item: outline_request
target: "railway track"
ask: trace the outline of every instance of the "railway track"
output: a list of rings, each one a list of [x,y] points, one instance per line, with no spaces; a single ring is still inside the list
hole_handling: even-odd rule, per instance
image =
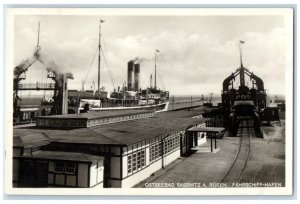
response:
[[[220,182],[221,183],[226,183],[230,185],[230,184],[235,183],[240,181],[243,175],[250,157],[250,150],[251,145],[250,142],[250,138],[255,134],[253,126],[253,122],[254,121],[249,118],[242,118],[239,124],[237,135],[240,138],[239,147],[238,151],[234,160],[232,164]]]

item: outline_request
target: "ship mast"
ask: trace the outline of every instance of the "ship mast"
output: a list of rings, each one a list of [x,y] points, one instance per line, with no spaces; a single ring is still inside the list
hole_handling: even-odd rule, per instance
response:
[[[244,69],[242,59],[242,49],[241,44],[243,44],[246,42],[241,40],[240,41],[239,45],[240,57],[240,62],[241,66],[240,71],[240,84],[241,86],[245,86],[245,82]]]
[[[38,55],[41,48],[39,45],[40,29],[40,22],[38,22],[38,33],[37,40],[36,53]]]
[[[105,22],[103,21],[105,20],[100,20],[99,29],[99,38],[98,53],[98,92],[100,95],[100,70],[101,54],[101,23]]]

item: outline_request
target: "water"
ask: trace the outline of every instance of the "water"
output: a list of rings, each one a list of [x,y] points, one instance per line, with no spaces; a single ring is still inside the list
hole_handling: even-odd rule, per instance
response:
[[[213,106],[217,106],[221,101],[221,96],[213,95],[212,98],[210,96],[206,95],[203,96],[203,97],[200,95],[184,95],[186,96],[178,95],[172,95],[174,96],[170,96],[169,110],[181,108],[194,106],[203,105],[203,103],[208,103],[206,102],[212,101]]]

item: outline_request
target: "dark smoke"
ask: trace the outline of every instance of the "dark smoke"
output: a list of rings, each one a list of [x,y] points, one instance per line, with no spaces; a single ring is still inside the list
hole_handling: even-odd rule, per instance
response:
[[[63,78],[63,74],[66,74],[68,79],[73,79],[73,74],[68,72],[67,73],[63,73],[60,69],[59,67],[53,60],[49,59],[44,55],[40,52],[35,52],[33,56],[23,61],[17,66],[15,67],[14,72],[14,79],[18,81],[20,81],[18,79],[20,75],[28,70],[30,66],[31,66],[37,61],[44,65],[47,71],[51,71],[56,76],[55,81],[59,83],[58,84],[60,87],[62,84]]]
[[[144,58],[137,57],[134,59],[130,61],[133,62],[135,64],[139,64],[144,62],[148,59]]]
[[[15,67],[14,72],[14,79],[18,78],[22,73],[27,71],[29,67],[37,61],[37,60],[35,56],[32,56],[32,57],[22,61],[19,65]]]

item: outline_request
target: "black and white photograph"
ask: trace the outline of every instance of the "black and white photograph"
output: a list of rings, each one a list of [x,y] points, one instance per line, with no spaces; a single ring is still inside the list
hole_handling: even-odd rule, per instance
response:
[[[6,102],[7,132],[5,136],[6,164],[5,188],[9,194],[58,195],[75,194],[111,195],[115,194],[134,195],[291,195],[292,189],[293,171],[293,104],[293,9],[289,8],[151,8],[72,8],[9,8],[7,12],[6,33],[7,42],[6,57]]]

